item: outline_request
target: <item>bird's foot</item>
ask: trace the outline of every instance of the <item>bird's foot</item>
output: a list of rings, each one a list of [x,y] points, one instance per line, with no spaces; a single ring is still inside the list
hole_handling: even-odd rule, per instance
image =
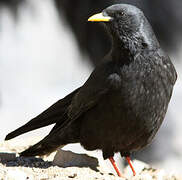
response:
[[[126,159],[133,173],[133,176],[137,175],[136,174],[136,173],[132,164],[130,157],[128,157],[130,156],[126,157]]]
[[[109,159],[115,170],[118,176],[121,177],[125,178],[120,172],[117,166],[116,167],[116,163],[113,157],[110,157]]]

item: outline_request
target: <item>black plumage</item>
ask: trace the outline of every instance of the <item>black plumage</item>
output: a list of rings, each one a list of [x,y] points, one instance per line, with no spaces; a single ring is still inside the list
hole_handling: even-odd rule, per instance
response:
[[[115,152],[120,152],[122,156],[129,157],[131,152],[141,149],[151,142],[159,128],[165,116],[175,82],[177,77],[175,69],[168,56],[162,50],[154,34],[150,25],[141,10],[131,5],[119,4],[108,7],[99,14],[92,16],[88,21],[99,21],[103,22],[111,38],[112,43],[112,47],[109,53],[104,57],[99,65],[94,70],[84,85],[56,103],[44,112],[23,126],[6,136],[6,141],[28,131],[35,129],[54,123],[56,123],[50,133],[42,140],[21,153],[20,156],[29,156],[42,155],[56,150],[59,146],[79,142],[85,149],[89,150],[102,149],[104,159],[112,157]]]

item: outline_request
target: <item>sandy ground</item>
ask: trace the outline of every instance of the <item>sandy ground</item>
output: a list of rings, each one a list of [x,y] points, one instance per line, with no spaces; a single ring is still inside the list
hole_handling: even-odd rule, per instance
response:
[[[59,150],[58,151],[59,154],[61,151],[61,156],[58,154],[55,156],[56,152],[52,153],[48,156],[40,157],[31,157],[27,158],[18,156],[18,152],[20,152],[26,148],[31,144],[35,143],[39,138],[27,138],[29,139],[13,140],[9,141],[0,143],[0,179],[5,180],[27,180],[25,179],[34,180],[49,180],[47,179],[56,180],[56,179],[63,180],[71,179],[104,180],[120,179],[135,180],[182,180],[182,177],[169,172],[165,172],[164,170],[155,169],[144,163],[136,160],[133,163],[137,173],[137,175],[133,178],[130,168],[126,167],[123,171],[124,178],[120,178],[116,175],[112,173],[102,165],[102,166],[94,162],[98,162],[96,158],[90,157],[87,155],[81,155],[75,154],[71,152]],[[61,164],[62,167],[59,167],[55,164]],[[69,166],[67,165],[69,161]]]

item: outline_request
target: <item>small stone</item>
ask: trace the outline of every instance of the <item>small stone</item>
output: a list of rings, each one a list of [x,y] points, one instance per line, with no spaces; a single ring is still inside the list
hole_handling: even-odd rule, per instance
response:
[[[70,178],[74,178],[78,175],[75,173],[72,175],[67,176]]]

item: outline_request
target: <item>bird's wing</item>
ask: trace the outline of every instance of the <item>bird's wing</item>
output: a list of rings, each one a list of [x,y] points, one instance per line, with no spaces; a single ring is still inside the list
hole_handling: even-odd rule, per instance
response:
[[[78,92],[80,88],[77,89],[62,99],[58,101],[46,110],[36,117],[31,120],[27,123],[14,131],[10,133],[6,136],[5,140],[8,140],[20,135],[29,131],[30,131],[52,124],[56,123],[57,121],[61,121],[60,122],[64,121],[64,117],[63,115],[68,106],[71,102],[73,96]]]
[[[104,81],[101,82],[101,78],[99,78],[104,76],[97,77],[95,73],[92,73],[91,75],[84,85],[75,93],[69,106],[63,115],[64,119],[64,121],[57,121],[55,125],[48,135],[42,140],[28,149],[22,152],[20,156],[28,156],[45,154],[50,152],[54,150],[58,147],[63,144],[78,142],[77,137],[78,136],[74,134],[79,131],[74,127],[74,122],[78,117],[89,109],[94,107],[99,101],[100,98],[108,92],[108,88],[104,86]],[[74,132],[73,134],[71,133]],[[68,136],[66,135],[69,134]]]
[[[98,68],[96,68],[89,78],[79,91],[77,92],[73,98],[71,103],[68,108],[68,116],[70,120],[74,120],[78,118],[80,115],[84,113],[91,108],[93,108],[98,102],[99,104],[99,100],[109,92],[110,88],[109,84],[107,81],[108,73],[104,70],[107,68],[103,65]]]
[[[77,118],[82,114],[94,106],[98,103],[99,103],[100,98],[105,95],[108,91],[108,89],[98,89],[93,88],[88,89],[87,87],[85,88],[84,88],[76,94],[72,101],[72,102],[69,107],[68,112],[68,117],[72,120],[76,119]]]

